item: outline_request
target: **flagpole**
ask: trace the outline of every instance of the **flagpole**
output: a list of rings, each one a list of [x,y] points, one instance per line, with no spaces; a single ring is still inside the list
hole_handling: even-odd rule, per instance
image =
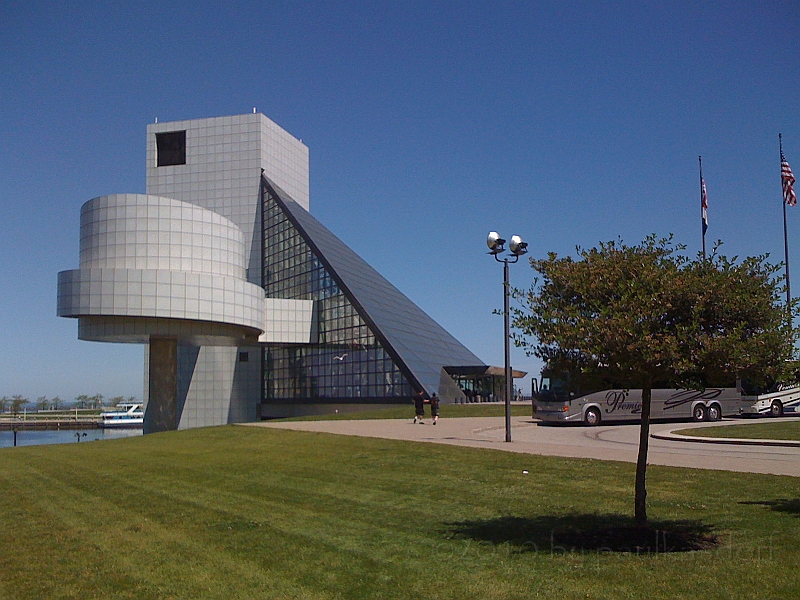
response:
[[[706,225],[703,202],[703,184],[702,161],[702,157],[699,155],[700,177],[701,207],[701,219],[702,241],[702,252],[703,260],[707,259],[706,258],[706,243],[705,239],[706,229]]]
[[[789,261],[788,238],[787,227],[786,206],[786,202],[782,195],[783,220],[784,236],[785,258],[785,270],[786,286],[787,306],[789,306],[791,301],[789,269]],[[783,162],[782,143],[782,137],[779,132],[779,146],[781,162]],[[783,176],[782,174],[781,182],[783,188]]]

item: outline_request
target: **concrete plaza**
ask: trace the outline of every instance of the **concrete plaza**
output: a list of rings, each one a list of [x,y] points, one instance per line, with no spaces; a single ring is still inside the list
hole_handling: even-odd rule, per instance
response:
[[[512,442],[506,444],[504,419],[500,417],[475,417],[443,419],[434,427],[428,418],[423,425],[413,424],[412,417],[408,419],[265,422],[246,424],[252,426],[445,444],[540,455],[636,462],[638,450],[639,425],[604,425],[593,428],[570,426],[544,426],[529,417],[512,417]],[[763,444],[743,445],[734,441],[726,443],[695,443],[670,435],[671,431],[699,427],[750,423],[754,421],[733,419],[714,423],[656,423],[651,425],[651,438],[649,442],[648,464],[771,474],[800,477],[800,444],[774,446]]]

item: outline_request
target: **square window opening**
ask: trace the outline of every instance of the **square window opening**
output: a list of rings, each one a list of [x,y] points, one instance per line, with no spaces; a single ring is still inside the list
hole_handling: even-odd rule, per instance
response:
[[[156,133],[157,159],[157,167],[165,166],[186,165],[186,130],[180,131],[161,133]]]

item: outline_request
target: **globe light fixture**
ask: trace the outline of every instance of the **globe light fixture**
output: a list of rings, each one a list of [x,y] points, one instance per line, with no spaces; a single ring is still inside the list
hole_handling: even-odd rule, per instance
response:
[[[493,254],[502,253],[504,250],[504,245],[506,242],[506,240],[502,239],[497,232],[491,231],[493,232],[489,232],[487,239],[487,245],[490,249],[490,253]]]
[[[513,254],[518,257],[527,252],[527,243],[523,242],[519,235],[512,236],[510,241],[509,248],[512,253]]]
[[[511,442],[511,418],[510,402],[513,391],[513,385],[512,372],[510,364],[510,309],[509,302],[510,296],[509,273],[508,265],[517,262],[521,256],[527,253],[527,244],[519,235],[514,235],[510,238],[509,247],[513,260],[508,257],[498,257],[505,252],[506,240],[500,237],[496,231],[490,231],[487,237],[487,245],[489,249],[489,254],[493,255],[496,261],[504,263],[504,352],[505,358],[504,362],[505,384],[505,442]]]

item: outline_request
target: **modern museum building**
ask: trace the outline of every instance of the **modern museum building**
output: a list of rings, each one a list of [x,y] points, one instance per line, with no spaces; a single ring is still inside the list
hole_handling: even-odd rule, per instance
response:
[[[343,412],[410,402],[415,392],[436,393],[445,404],[483,395],[503,396],[502,369],[487,366],[321,224],[309,212],[309,148],[259,112],[245,115],[151,124],[147,127],[146,194],[115,194],[92,199],[81,207],[79,267],[58,274],[58,315],[77,319],[80,340],[145,344],[145,433],[306,414]]]

